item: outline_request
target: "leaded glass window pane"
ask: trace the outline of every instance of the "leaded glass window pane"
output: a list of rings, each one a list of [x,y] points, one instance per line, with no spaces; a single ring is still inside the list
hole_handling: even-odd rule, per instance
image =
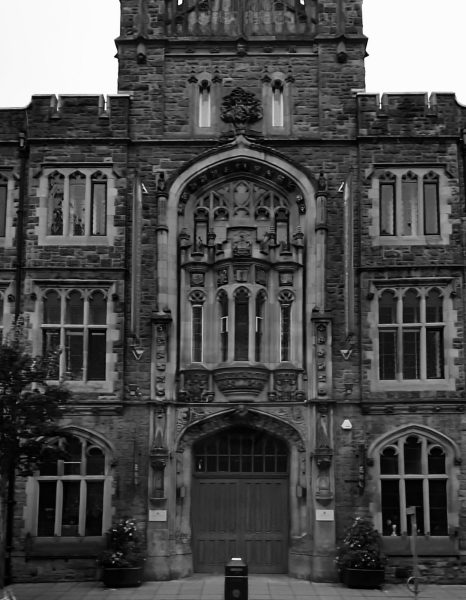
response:
[[[107,209],[107,181],[97,181],[93,179],[91,189],[91,235],[106,235]]]
[[[396,343],[397,335],[395,331],[384,330],[379,332],[379,377],[383,380],[389,380],[396,378],[397,348]]]
[[[400,535],[400,503],[399,480],[382,480],[381,485],[382,513],[382,521],[383,535],[387,536],[396,535]]]
[[[402,336],[403,352],[403,364],[402,373],[404,379],[419,379],[420,375],[420,334],[419,330],[403,330]]]
[[[53,536],[55,531],[56,494],[57,481],[39,481],[39,496],[38,519],[38,527],[37,532],[38,536]]]
[[[395,235],[395,185],[391,183],[380,183],[380,231],[381,235]]]
[[[418,208],[418,184],[417,177],[409,174],[402,178],[402,212],[401,235],[408,236],[417,234]]]
[[[249,296],[246,290],[239,290],[235,297],[235,345],[234,360],[243,361],[249,360]]]
[[[103,481],[86,481],[86,504],[85,527],[85,535],[90,536],[98,536],[102,535],[103,503],[103,491],[104,485]]]
[[[447,506],[446,480],[429,480],[429,494],[430,516],[430,535],[437,536],[444,536],[448,535]]]
[[[81,236],[85,235],[85,205],[86,183],[86,179],[83,174],[78,172],[71,175],[69,179],[69,213],[70,225],[69,230],[72,235],[77,236]]]
[[[424,182],[423,188],[424,192],[424,233],[427,235],[435,235],[440,233],[439,222],[439,207],[438,186],[438,182]]]
[[[426,357],[427,379],[440,379],[444,377],[444,359],[443,336],[443,329],[428,328],[426,331]]]
[[[6,227],[7,202],[7,185],[0,184],[0,237],[5,237]]]
[[[420,441],[415,437],[409,437],[406,441],[404,445],[404,467],[405,473],[412,474],[418,474],[422,473],[422,445]]]
[[[405,294],[403,298],[403,323],[418,323],[420,320],[420,300],[418,294],[416,290],[408,290]]]
[[[55,173],[49,176],[48,203],[48,226],[47,228],[49,235],[63,235],[63,221],[64,217],[63,213],[64,207],[64,176],[58,173]]]
[[[63,491],[63,500],[62,523],[61,536],[75,536],[79,535],[79,515],[80,493],[80,481],[62,481]]]
[[[194,305],[192,308],[192,358],[193,362],[202,362],[203,329],[202,306],[198,305]]]

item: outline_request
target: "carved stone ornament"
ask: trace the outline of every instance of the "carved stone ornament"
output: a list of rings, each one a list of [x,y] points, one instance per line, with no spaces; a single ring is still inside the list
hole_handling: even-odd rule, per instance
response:
[[[235,88],[229,95],[224,97],[220,111],[221,118],[224,122],[231,123],[236,127],[241,128],[248,124],[254,123],[261,119],[263,114],[261,103],[254,95],[240,88]]]
[[[257,396],[263,390],[269,375],[266,369],[260,370],[256,368],[233,368],[227,368],[219,369],[214,372],[214,379],[221,392],[227,396],[243,395],[248,396]]]
[[[190,285],[194,287],[200,287],[204,286],[205,277],[205,273],[197,273],[195,272],[190,274]]]
[[[233,245],[233,255],[236,257],[248,257],[252,255],[252,244],[247,235],[241,232],[233,242],[232,247]]]
[[[278,392],[279,398],[283,401],[291,401],[297,388],[297,372],[292,370],[281,370],[274,373],[274,389]]]
[[[200,402],[204,399],[202,397],[204,392],[208,390],[209,374],[203,371],[189,371],[184,373],[184,392],[188,395],[186,399],[192,402]]]

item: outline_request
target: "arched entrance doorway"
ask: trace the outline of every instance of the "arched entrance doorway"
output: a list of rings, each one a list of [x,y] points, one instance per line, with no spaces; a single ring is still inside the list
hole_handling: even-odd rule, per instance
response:
[[[241,557],[247,561],[251,573],[287,573],[289,519],[288,498],[288,488],[289,454],[287,444],[266,432],[242,426],[237,426],[202,439],[193,445],[192,529],[194,570],[198,572],[220,572],[231,557]]]

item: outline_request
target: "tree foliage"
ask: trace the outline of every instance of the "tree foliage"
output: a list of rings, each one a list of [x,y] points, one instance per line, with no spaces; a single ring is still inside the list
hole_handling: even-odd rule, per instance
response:
[[[22,474],[29,474],[36,464],[49,457],[53,449],[48,443],[50,437],[58,435],[58,421],[61,415],[62,407],[70,395],[62,385],[47,385],[47,377],[58,356],[34,357],[27,353],[18,341],[0,343],[0,474],[3,479],[8,476],[12,467]]]

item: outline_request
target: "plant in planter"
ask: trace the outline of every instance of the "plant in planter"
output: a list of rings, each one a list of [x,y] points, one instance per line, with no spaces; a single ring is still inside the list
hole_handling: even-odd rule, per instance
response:
[[[364,588],[380,587],[384,581],[386,559],[382,551],[380,534],[374,528],[369,520],[357,517],[347,530],[343,541],[337,550],[336,563],[341,581],[349,587]]]
[[[141,585],[143,576],[143,566],[145,558],[145,554],[142,548],[140,536],[134,521],[130,519],[121,519],[117,524],[113,525],[107,533],[108,549],[101,553],[98,561],[102,569],[102,579],[105,586],[110,587],[135,587]]]

